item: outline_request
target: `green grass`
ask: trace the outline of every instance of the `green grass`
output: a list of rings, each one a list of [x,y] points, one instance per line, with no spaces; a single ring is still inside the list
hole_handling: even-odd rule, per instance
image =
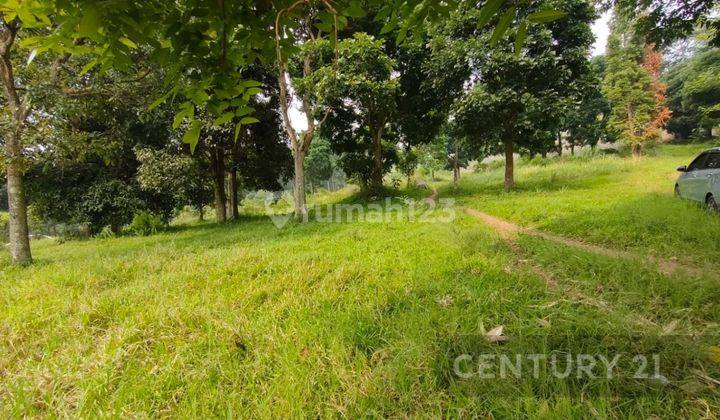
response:
[[[37,263],[24,269],[10,266],[5,256],[0,268],[0,416],[317,417],[489,416],[504,417],[716,417],[720,408],[719,391],[696,373],[720,379],[720,363],[709,354],[720,326],[720,282],[713,271],[699,278],[680,273],[668,277],[644,262],[600,256],[524,235],[513,248],[489,228],[459,211],[453,223],[400,221],[291,224],[280,231],[266,218],[249,216],[238,224],[175,227],[169,232],[146,238],[121,238],[62,243],[46,240],[32,243]],[[658,154],[637,164],[617,158],[577,159],[519,168],[519,192],[502,194],[500,170],[465,177],[458,192],[442,182],[441,196],[456,198],[460,203],[525,224],[609,246],[690,259],[698,264],[718,263],[719,218],[672,197],[672,168],[686,163],[698,147],[663,147]],[[462,379],[453,373],[453,360],[463,353],[522,354],[549,352],[659,354],[668,383],[628,378],[630,363],[619,378],[551,378],[545,371],[538,378]],[[483,332],[502,324],[511,340],[502,346],[485,341]],[[550,274],[558,286],[550,288],[537,270]],[[406,194],[418,197],[428,192],[411,191]],[[348,200],[341,192],[331,199]]]
[[[661,256],[692,261],[699,264],[717,265],[720,261],[720,218],[707,212],[696,204],[674,198],[674,185],[678,175],[675,168],[687,164],[701,151],[711,145],[693,145],[689,146],[661,146],[656,156],[646,157],[639,162],[612,156],[588,158],[568,158],[552,161],[544,166],[521,165],[517,174],[518,189],[509,195],[502,191],[502,169],[464,177],[457,191],[446,188],[441,195],[456,195],[461,204],[512,220],[520,224],[623,249],[654,253]]]

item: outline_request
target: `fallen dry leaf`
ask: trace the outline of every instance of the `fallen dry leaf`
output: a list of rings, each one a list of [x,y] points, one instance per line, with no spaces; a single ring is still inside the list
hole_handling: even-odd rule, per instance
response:
[[[489,342],[496,343],[501,343],[507,341],[508,337],[503,334],[504,328],[505,326],[501,325],[494,328],[485,334],[486,338]]]

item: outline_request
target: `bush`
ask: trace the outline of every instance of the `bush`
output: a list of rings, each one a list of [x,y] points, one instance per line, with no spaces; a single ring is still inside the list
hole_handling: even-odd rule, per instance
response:
[[[7,213],[0,213],[0,239],[1,239],[3,243],[5,243],[9,241],[9,214]]]
[[[102,239],[106,239],[113,238],[117,235],[113,231],[111,227],[112,226],[105,226],[96,237]]]
[[[135,214],[131,223],[127,228],[130,233],[140,236],[147,236],[155,234],[164,228],[165,224],[162,218],[159,216],[146,211],[144,211],[139,213]]]
[[[494,159],[486,163],[480,162],[475,167],[475,173],[480,173],[486,171],[491,171],[499,169],[504,168],[505,164],[505,159]]]

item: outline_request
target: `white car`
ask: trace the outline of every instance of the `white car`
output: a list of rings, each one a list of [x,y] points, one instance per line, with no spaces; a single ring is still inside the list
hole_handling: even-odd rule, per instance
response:
[[[720,200],[720,147],[704,151],[700,156],[699,156],[688,166],[683,166],[677,169],[682,173],[676,183],[675,191],[678,196],[706,204],[711,209],[718,210],[718,203]]]

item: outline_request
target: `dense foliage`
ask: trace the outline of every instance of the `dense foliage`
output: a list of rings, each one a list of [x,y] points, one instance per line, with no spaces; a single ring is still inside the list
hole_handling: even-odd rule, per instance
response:
[[[494,34],[475,30],[476,10],[472,9],[459,13],[446,25],[433,42],[437,55],[444,59],[449,55],[448,49],[455,51],[451,57],[457,64],[466,68],[463,84],[471,86],[454,105],[454,113],[459,131],[472,141],[483,143],[492,154],[504,151],[506,158],[506,190],[513,188],[513,156],[515,152],[541,153],[551,149],[560,129],[560,116],[566,113],[562,105],[578,101],[577,97],[586,92],[581,84],[591,71],[588,50],[593,38],[589,25],[595,17],[595,11],[590,3],[581,0],[557,4],[567,14],[565,18],[547,26],[532,25],[522,34],[516,34],[516,41],[520,36],[526,37],[524,46],[518,55],[510,45],[499,44],[492,48],[486,48]],[[547,7],[547,3],[537,7]]]
[[[701,51],[687,60],[682,61],[670,68],[665,77],[668,88],[668,105],[672,112],[672,116],[667,125],[670,132],[681,138],[687,138],[693,135],[704,136],[708,135],[711,129],[720,124],[720,76],[720,50],[716,48],[710,48]]]
[[[607,62],[603,84],[603,91],[611,105],[612,111],[608,123],[609,128],[615,136],[622,139],[632,150],[634,156],[639,157],[643,147],[646,143],[659,139],[660,129],[671,115],[665,105],[665,87],[659,80],[659,70],[661,63],[661,56],[655,50],[653,44],[648,44],[644,37],[633,30],[633,18],[617,13],[613,22],[608,47]]]

